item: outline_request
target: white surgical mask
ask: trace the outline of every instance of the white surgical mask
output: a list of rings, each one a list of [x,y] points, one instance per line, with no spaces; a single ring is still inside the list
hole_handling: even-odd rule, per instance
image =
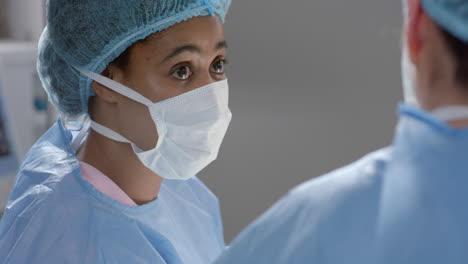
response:
[[[468,106],[460,105],[456,105],[454,106],[448,106],[439,108],[432,111],[431,114],[435,117],[441,121],[448,122],[461,120],[466,119],[468,118]]]
[[[93,80],[135,101],[147,106],[158,132],[158,141],[156,146],[152,149],[144,151],[129,140],[112,130],[92,121],[91,128],[98,133],[115,141],[131,144],[133,150],[143,165],[165,179],[187,180],[193,177],[217,158],[218,152],[232,117],[228,104],[229,90],[227,80],[219,81],[183,94],[160,102],[154,103],[135,91],[121,84],[103,76],[83,69],[77,69],[83,74]]]
[[[417,85],[416,80],[416,73],[415,66],[411,62],[409,55],[408,49],[405,44],[405,46],[403,50],[401,62],[402,78],[404,94],[404,98],[406,103],[416,106],[419,106],[415,91],[416,85]]]
[[[402,82],[403,85],[404,99],[407,104],[410,104],[415,106],[419,106],[415,91],[416,85],[417,85],[416,80],[416,72],[415,67],[412,63],[409,56],[409,52],[406,42],[407,44],[405,33],[403,33],[403,48],[401,60]],[[402,6],[405,29],[405,31],[408,23],[409,12],[408,5],[408,0],[402,0]]]

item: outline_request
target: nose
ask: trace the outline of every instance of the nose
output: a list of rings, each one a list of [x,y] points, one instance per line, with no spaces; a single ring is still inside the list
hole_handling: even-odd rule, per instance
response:
[[[218,77],[214,74],[210,72],[212,71],[206,70],[208,71],[204,71],[203,74],[199,74],[197,79],[195,83],[194,82],[194,86],[193,90],[199,88],[199,87],[203,87],[210,84],[226,79],[224,78],[220,79],[218,75]]]

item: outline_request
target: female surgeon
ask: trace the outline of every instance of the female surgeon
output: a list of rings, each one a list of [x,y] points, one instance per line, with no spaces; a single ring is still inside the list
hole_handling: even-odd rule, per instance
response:
[[[231,119],[231,113],[228,107],[228,86],[224,69],[226,61],[226,43],[223,30],[224,19],[231,0],[49,0],[47,4],[47,26],[43,33],[39,44],[38,69],[42,83],[51,101],[60,112],[60,119],[30,150],[19,172],[0,226],[0,263],[134,263],[208,264],[225,248],[217,199],[195,175],[215,159]]]

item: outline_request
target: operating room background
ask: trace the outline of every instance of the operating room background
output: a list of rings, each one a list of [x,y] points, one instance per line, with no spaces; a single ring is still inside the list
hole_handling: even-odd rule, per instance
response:
[[[391,144],[396,118],[396,107],[402,96],[400,76],[400,1],[349,0],[331,0],[323,1],[293,0],[289,1],[269,0],[243,1],[233,1],[226,27],[229,50],[230,107],[233,113],[233,120],[217,161],[198,175],[220,198],[227,243],[250,222],[267,209],[290,189],[300,183],[352,162],[369,152]],[[31,20],[41,16],[39,8],[35,11],[28,7],[29,0],[0,0],[0,38],[37,41],[37,23]],[[26,15],[13,15],[11,9],[6,9],[8,1],[18,3]],[[20,31],[24,28],[34,28],[29,31]]]

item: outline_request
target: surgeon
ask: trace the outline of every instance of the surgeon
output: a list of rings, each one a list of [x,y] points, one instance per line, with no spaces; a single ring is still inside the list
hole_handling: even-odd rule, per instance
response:
[[[212,262],[225,247],[217,197],[195,176],[216,158],[231,119],[231,113],[228,106],[228,86],[225,70],[227,46],[224,35],[223,23],[231,0],[81,0],[77,1],[49,0],[47,4],[47,26],[39,42],[38,69],[43,85],[51,101],[61,113],[58,121],[30,150],[19,172],[0,226],[0,264],[40,263],[107,263],[206,264]]]
[[[409,102],[398,107],[399,121],[393,146],[373,153],[353,164],[295,188],[238,236],[229,248],[215,263],[223,264],[253,263],[257,264],[360,263],[417,264],[446,263],[455,264],[468,263],[468,208],[466,204],[468,200],[468,0],[402,0],[405,11],[403,66],[405,93]]]

